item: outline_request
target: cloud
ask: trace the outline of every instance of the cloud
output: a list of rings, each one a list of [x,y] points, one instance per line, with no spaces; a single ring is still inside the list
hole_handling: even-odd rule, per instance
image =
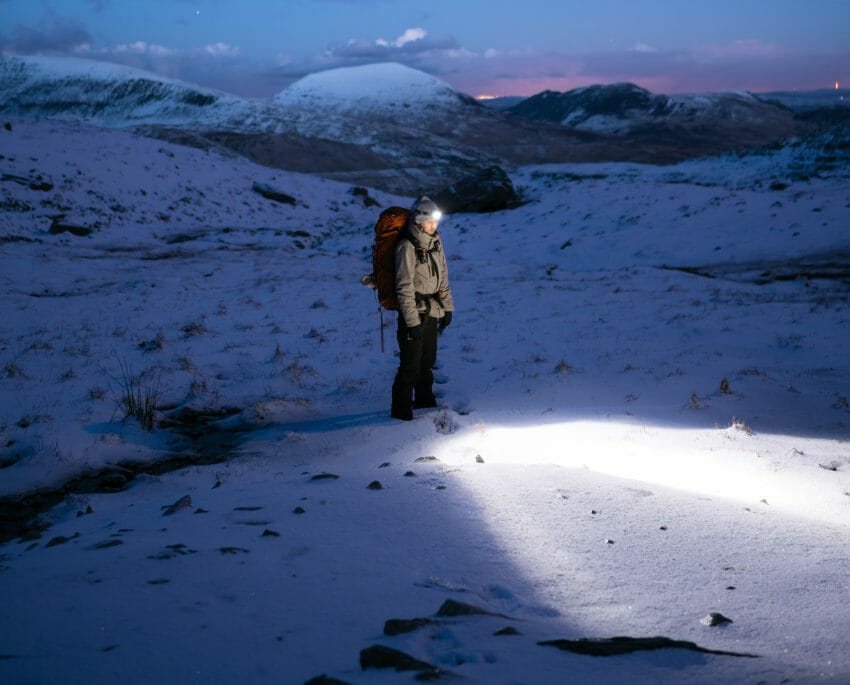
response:
[[[375,44],[381,47],[395,47],[400,48],[410,43],[424,39],[427,35],[427,33],[424,29],[418,28],[409,28],[399,38],[392,42],[388,42],[382,39],[375,40]]]
[[[65,54],[121,63],[170,77],[247,96],[267,98],[301,77],[321,70],[389,61],[399,62],[446,80],[457,89],[470,94],[529,95],[548,89],[562,91],[593,84],[631,82],[658,93],[740,90],[764,91],[828,87],[836,80],[850,83],[850,50],[839,54],[791,51],[754,39],[699,46],[689,50],[665,51],[644,42],[637,42],[628,50],[600,52],[542,52],[533,48],[507,50],[492,46],[477,53],[447,34],[434,35],[421,25],[403,29],[396,38],[356,38],[329,45],[306,58],[283,53],[263,59],[248,57],[240,47],[220,40],[189,48],[178,48],[139,40],[95,49],[89,32],[79,23],[49,10],[37,30],[20,26],[0,38],[0,51],[21,54]],[[87,0],[101,7],[113,0]],[[328,2],[352,2],[365,0],[324,0]]]
[[[241,52],[239,47],[232,46],[222,42],[217,42],[217,43],[205,46],[201,49],[209,55],[217,57],[229,57],[234,58],[239,56]]]
[[[398,62],[439,75],[442,71],[441,63],[448,64],[473,57],[474,53],[460,46],[454,38],[449,36],[433,36],[422,27],[407,28],[400,36],[393,40],[380,38],[367,40],[353,38],[343,43],[332,43],[320,52],[306,58],[297,59],[286,56],[278,56],[277,62],[265,69],[262,76],[266,88],[278,92],[295,80],[314,72],[334,68],[356,66],[378,62]]]
[[[634,51],[642,53],[651,53],[658,52],[658,49],[646,43],[642,42],[639,42],[634,45]]]
[[[388,41],[380,38],[372,41],[352,39],[343,44],[330,44],[321,54],[324,60],[344,61],[350,59],[374,58],[387,61],[409,59],[416,54],[454,50],[461,48],[452,37],[433,37],[425,30],[421,28],[408,28],[395,41]],[[309,59],[304,63],[310,63]]]
[[[102,54],[109,54],[117,56],[128,55],[146,55],[160,58],[174,56],[178,52],[164,46],[153,44],[149,44],[143,41],[138,41],[130,44],[121,44],[99,51]]]

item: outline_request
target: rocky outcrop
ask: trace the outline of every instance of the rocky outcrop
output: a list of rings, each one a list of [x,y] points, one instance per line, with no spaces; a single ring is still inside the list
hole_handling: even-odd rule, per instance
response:
[[[431,196],[444,213],[471,212],[480,213],[498,211],[520,205],[520,200],[507,173],[500,166],[490,166],[479,173],[468,176],[436,193]]]

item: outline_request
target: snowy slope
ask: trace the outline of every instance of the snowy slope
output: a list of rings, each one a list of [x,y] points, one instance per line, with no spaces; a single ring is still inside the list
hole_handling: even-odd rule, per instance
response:
[[[301,134],[372,146],[396,154],[413,151],[413,157],[429,147],[439,157],[447,135],[453,137],[455,130],[469,125],[466,119],[482,114],[482,108],[471,98],[455,90],[445,82],[418,70],[395,63],[379,63],[363,66],[333,69],[309,75],[292,84],[275,96],[274,101],[285,110],[287,122]]]
[[[51,117],[83,121],[102,126],[123,128],[142,125],[158,124],[181,127],[210,128],[244,131],[276,130],[280,124],[276,108],[268,104],[244,99],[218,91],[166,78],[131,67],[84,59],[0,55],[0,114]]]
[[[343,176],[355,182],[411,191],[432,181],[438,188],[495,162],[492,153],[475,148],[479,141],[466,142],[499,122],[469,98],[427,74],[394,63],[323,72],[304,78],[276,98],[258,102],[168,79],[134,69],[92,61],[61,58],[1,56],[0,61],[0,115],[72,120],[112,128],[133,128],[150,136],[200,147],[225,147],[269,166],[334,175],[327,168],[336,160]]]
[[[621,84],[588,86],[562,93],[547,91],[528,98],[510,109],[515,114],[537,120],[552,121],[577,129],[615,135],[621,135],[652,126],[665,126],[673,129],[688,130],[704,135],[706,131],[717,128],[742,129],[746,127],[763,130],[777,137],[792,132],[792,113],[747,93],[718,93],[670,96],[652,93],[633,84]]]
[[[392,315],[384,314],[388,352],[381,353],[375,297],[362,285],[376,212],[346,185],[262,167],[234,158],[70,123],[11,118],[0,132],[0,497],[40,493],[3,510],[6,515],[41,506],[40,526],[0,544],[0,681],[5,682],[305,682],[322,673],[349,684],[414,682],[414,673],[361,667],[362,650],[381,644],[476,683],[622,683],[741,682],[847,682],[850,677],[847,567],[850,557],[850,365],[846,353],[850,298],[847,284],[850,164],[832,148],[787,147],[757,156],[715,158],[669,167],[623,164],[534,166],[512,175],[528,203],[510,212],[449,216],[441,224],[459,311],[442,338],[436,388],[442,405],[405,424],[387,418],[394,365]],[[667,636],[678,646],[603,658],[566,652],[541,641]],[[156,430],[145,431],[118,406],[127,379],[157,396]],[[51,507],[50,490],[87,471],[101,477],[80,480]],[[253,190],[256,183],[290,195],[293,202],[273,202]],[[449,599],[490,613],[445,616]],[[397,635],[384,626],[389,619],[423,619]],[[49,232],[57,224],[92,229],[88,236]],[[717,611],[733,622],[710,628],[700,620]],[[368,191],[383,207],[412,200]]]
[[[473,99],[458,92],[444,81],[418,70],[396,63],[379,63],[363,66],[333,69],[308,75],[292,84],[273,98],[284,107],[299,107],[310,111],[321,110],[336,111],[346,115],[379,116],[383,118],[424,116],[437,109],[460,108],[477,105]]]

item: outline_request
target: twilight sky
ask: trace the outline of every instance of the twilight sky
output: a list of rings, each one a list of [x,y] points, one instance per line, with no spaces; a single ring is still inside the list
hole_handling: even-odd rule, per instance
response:
[[[0,53],[70,55],[126,64],[245,96],[270,96],[303,75],[323,69],[384,61],[398,61],[440,77],[469,95],[531,95],[547,88],[562,91],[583,85],[629,81],[659,93],[741,90],[758,91],[829,88],[838,80],[843,88],[850,85],[850,0],[424,0],[41,0],[0,0]]]

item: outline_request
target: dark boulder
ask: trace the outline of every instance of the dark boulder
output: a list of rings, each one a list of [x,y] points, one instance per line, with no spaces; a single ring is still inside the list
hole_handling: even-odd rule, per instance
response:
[[[269,185],[255,182],[252,186],[253,191],[268,199],[276,202],[289,204],[294,206],[297,201],[294,197],[273,188]]]
[[[369,195],[368,188],[358,186],[351,188],[350,193],[356,198],[360,199],[365,207],[381,207],[380,203]]]
[[[426,618],[414,618],[412,619],[390,619],[385,622],[384,629],[384,634],[388,636],[394,636],[415,631],[423,627],[435,625],[441,625],[441,622]]]
[[[444,213],[471,212],[482,213],[502,210],[518,206],[521,202],[507,173],[498,166],[492,166],[476,174],[466,177],[430,196]]]
[[[360,665],[363,670],[370,668],[381,669],[392,668],[398,671],[437,671],[436,667],[395,649],[381,645],[374,645],[360,651]]]
[[[511,618],[503,614],[489,611],[485,609],[451,599],[447,599],[440,607],[435,616],[442,617],[474,616],[479,615],[494,616],[504,618]]]
[[[86,237],[92,234],[93,229],[88,227],[61,222],[61,221],[54,219],[49,229],[49,233],[53,235],[58,235],[66,232],[78,237]]]
[[[351,685],[347,682],[323,674],[313,678],[306,682],[304,685]]]

